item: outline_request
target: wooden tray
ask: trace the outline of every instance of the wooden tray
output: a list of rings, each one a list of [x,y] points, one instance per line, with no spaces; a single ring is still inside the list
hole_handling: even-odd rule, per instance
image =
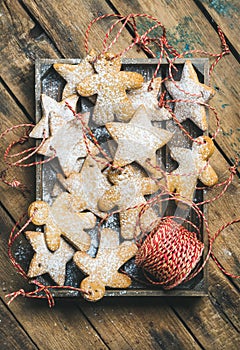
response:
[[[134,258],[124,265],[124,270],[130,273],[134,278],[131,286],[125,290],[107,289],[105,296],[202,296],[207,295],[207,273],[206,268],[192,280],[186,283],[183,283],[174,289],[169,291],[165,291],[161,288],[152,285],[148,286],[140,283],[135,280],[144,280],[142,273],[134,264]],[[42,114],[40,100],[40,95],[43,93],[59,101],[61,100],[61,95],[65,82],[57,72],[53,69],[53,63],[65,63],[76,64],[80,62],[80,59],[60,59],[56,60],[48,59],[41,59],[36,62],[36,124],[40,119]],[[61,171],[57,159],[43,165],[38,165],[36,171],[36,200],[44,200],[51,204],[53,199],[51,195],[56,179],[56,174]],[[122,70],[136,71],[142,74],[146,81],[150,80],[155,70],[158,60],[154,59],[123,59]],[[202,58],[191,60],[196,70],[200,82],[208,84],[208,72],[209,66],[208,59]],[[83,275],[72,262],[67,263],[67,271],[65,284],[78,287]],[[172,142],[180,146],[190,145],[189,139],[181,132],[179,128],[176,129],[172,121],[166,121],[160,123],[162,127],[172,131],[174,128],[176,133]],[[21,264],[27,269],[29,263],[33,252],[28,243],[23,243],[24,248],[20,246],[16,254]],[[168,146],[161,150],[158,155],[167,169],[173,169],[174,163],[170,158]],[[185,128],[195,137],[202,135],[202,131],[189,120],[183,122]],[[53,290],[52,293],[55,297],[75,297],[80,295],[78,292],[65,290]],[[92,102],[85,98],[79,97],[79,107],[82,111],[86,111],[93,106]],[[157,76],[164,77],[168,75],[168,64],[164,59]],[[180,79],[182,70],[185,60],[179,58],[176,63],[179,72],[174,76],[176,80]],[[197,202],[202,202],[204,195],[203,191],[197,190],[194,200]],[[187,217],[197,225],[201,224],[192,210]],[[50,279],[45,275],[39,277],[39,280],[45,284],[53,285]],[[169,216],[173,213],[175,204],[171,203],[165,211]],[[201,231],[201,238],[207,248],[206,239],[203,228]],[[101,132],[96,134],[102,136]],[[187,228],[191,231],[191,226]]]

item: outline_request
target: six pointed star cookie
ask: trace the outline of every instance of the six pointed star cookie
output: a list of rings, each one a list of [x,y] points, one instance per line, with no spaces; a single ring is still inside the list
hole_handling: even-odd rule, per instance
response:
[[[60,176],[59,177],[61,183],[67,190],[71,194],[71,198],[72,204],[76,211],[80,212],[87,209],[94,213],[96,215],[103,218],[106,214],[98,209],[98,200],[104,193],[111,186],[106,177],[102,172],[97,162],[90,156],[88,156],[85,161],[79,174],[75,172],[70,175],[66,180]]]
[[[160,78],[155,78],[152,83],[151,88],[152,88],[149,92],[148,90],[148,86],[149,88],[150,81],[143,83],[143,84],[142,88],[135,90],[129,91],[128,96],[130,100],[132,103],[134,110],[137,110],[140,105],[144,105],[149,116],[152,122],[153,121],[162,121],[171,119],[172,117],[168,110],[164,107],[160,108],[158,105],[158,96],[160,91],[162,79]]]
[[[127,288],[131,283],[131,279],[126,275],[118,272],[119,268],[136,254],[138,248],[134,243],[126,242],[119,244],[119,240],[117,232],[107,228],[104,228],[101,232],[100,242],[97,254],[95,258],[90,257],[86,252],[76,252],[74,256],[74,262],[81,271],[89,276],[82,281],[80,287],[89,294],[84,295],[85,298],[91,301],[95,301],[103,297],[105,292],[105,286],[116,288]]]
[[[157,191],[159,187],[155,182],[155,181],[148,177],[139,169],[133,166],[128,165],[122,171],[110,169],[108,173],[109,180],[114,184],[110,189],[105,192],[98,202],[99,208],[104,211],[108,211],[117,206],[120,211],[119,215],[120,219],[121,234],[124,239],[133,239],[134,237],[138,237],[141,227],[144,231],[147,229],[157,220],[157,216],[153,209],[149,208],[144,211],[143,215],[139,216],[142,207],[146,202],[144,195],[151,194]],[[140,226],[139,228],[138,221],[140,219]]]
[[[183,200],[192,201],[194,192],[196,188],[198,178],[205,186],[212,186],[217,183],[218,179],[217,175],[211,166],[207,162],[212,155],[214,151],[214,145],[212,140],[207,136],[199,136],[196,140],[202,142],[200,143],[194,142],[192,148],[193,149],[189,149],[177,147],[171,149],[171,154],[172,158],[176,160],[179,164],[178,168],[172,172],[167,175],[167,185],[170,192],[174,192],[176,189],[176,195],[180,196]]]
[[[212,88],[206,85],[199,82],[197,74],[190,60],[186,60],[182,73],[181,80],[176,82],[177,86],[175,85],[173,81],[169,81],[165,82],[166,87],[173,99],[191,100],[193,102],[176,102],[174,112],[179,122],[182,122],[188,118],[192,120],[200,129],[205,130],[207,129],[207,119],[206,114],[205,107],[197,103],[194,103],[194,101],[206,103],[212,98],[215,92]],[[195,95],[193,96],[185,92],[187,92]]]
[[[75,95],[69,97],[59,102],[56,101],[50,97],[42,93],[41,97],[42,109],[43,111],[41,120],[38,122],[31,132],[29,136],[33,138],[43,138],[43,134],[45,131],[45,137],[49,137],[55,130],[64,125],[69,121],[75,118],[74,117],[72,111],[66,106],[66,102],[76,111],[76,107],[77,101],[79,97]],[[52,130],[50,130],[49,118],[51,114],[51,118]]]
[[[93,121],[98,125],[103,125],[107,122],[114,120],[115,116],[117,120],[124,121],[129,121],[131,118],[134,111],[131,103],[126,94],[126,90],[140,88],[143,83],[143,77],[139,73],[126,71],[120,71],[121,67],[121,58],[109,53],[107,53],[96,60],[94,67],[97,73],[91,76],[86,78],[78,85],[77,90],[81,96],[89,96],[97,94],[97,99],[93,114]]]
[[[31,261],[27,275],[31,278],[47,273],[48,273],[53,280],[59,285],[64,285],[65,277],[66,265],[69,260],[73,257],[74,253],[74,249],[62,239],[60,241],[60,245],[57,251],[53,252],[50,252],[47,247],[45,242],[44,233],[32,231],[28,231],[24,233],[29,240],[35,252],[32,260]]]
[[[106,124],[106,127],[113,138],[118,144],[117,150],[115,155],[113,164],[116,166],[122,167],[135,161],[145,168],[147,167],[149,171],[154,173],[154,168],[147,166],[147,160],[150,160],[151,164],[156,165],[156,151],[162,147],[171,139],[172,135],[169,131],[152,126],[150,118],[144,106],[142,104],[134,114],[130,122],[128,123],[120,123],[114,122]]]
[[[76,86],[82,82],[84,78],[93,74],[95,72],[91,63],[95,57],[95,53],[93,49],[79,64],[69,64],[55,63],[53,66],[56,71],[65,79],[67,83],[64,88],[62,95],[63,100],[64,99],[73,94],[76,94]]]

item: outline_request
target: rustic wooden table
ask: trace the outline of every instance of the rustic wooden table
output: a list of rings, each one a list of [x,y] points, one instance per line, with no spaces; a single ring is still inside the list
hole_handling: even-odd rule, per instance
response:
[[[10,349],[113,349],[237,349],[239,341],[238,331],[239,321],[238,296],[238,283],[224,275],[210,259],[208,266],[209,272],[209,286],[208,297],[194,298],[107,298],[95,304],[87,303],[80,299],[68,301],[58,299],[54,309],[49,309],[46,301],[36,301],[19,297],[9,307],[5,297],[7,293],[23,288],[29,291],[29,286],[16,272],[7,256],[7,240],[13,225],[34,199],[35,174],[33,168],[25,170],[19,170],[14,174],[25,184],[30,184],[32,191],[24,196],[22,192],[11,188],[0,182],[0,346],[2,350]],[[221,131],[216,140],[216,151],[212,160],[221,182],[229,176],[228,168],[233,164],[234,156],[239,155],[240,127],[238,109],[238,98],[239,88],[237,75],[239,71],[237,56],[239,48],[238,18],[239,2],[235,0],[212,1],[208,0],[153,0],[149,1],[103,0],[94,1],[62,0],[0,0],[1,39],[1,77],[0,132],[16,124],[34,122],[34,64],[36,58],[84,58],[84,33],[88,24],[93,18],[106,13],[118,12],[122,14],[135,13],[147,13],[156,17],[164,23],[168,31],[171,43],[181,50],[205,47],[208,51],[216,52],[220,50],[216,27],[220,25],[228,40],[232,54],[221,61],[213,76],[212,85],[217,92],[211,103],[218,110],[221,117]],[[209,223],[211,232],[215,232],[223,224],[239,216],[239,184],[236,177],[223,197],[209,206]],[[237,274],[237,265],[239,224],[235,224],[223,232],[214,245],[214,250],[225,268]],[[103,21],[94,25],[90,37],[90,46],[97,48],[109,23]],[[125,30],[116,46],[117,50],[123,49],[130,40],[130,34]],[[16,131],[9,138],[0,140],[0,152],[3,153],[10,139],[14,139],[20,132]],[[216,127],[214,118],[210,118],[210,135]],[[143,52],[131,51],[132,57],[145,57]]]

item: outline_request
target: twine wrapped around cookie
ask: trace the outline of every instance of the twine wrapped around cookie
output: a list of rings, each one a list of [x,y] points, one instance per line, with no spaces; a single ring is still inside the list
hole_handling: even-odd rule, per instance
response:
[[[172,218],[168,218],[160,222],[160,223],[148,236],[137,252],[135,260],[136,265],[148,272],[158,280],[157,284],[161,284],[164,289],[172,289],[185,280],[200,260],[204,249],[204,244],[198,240],[196,233],[188,231],[187,229],[176,223]]]

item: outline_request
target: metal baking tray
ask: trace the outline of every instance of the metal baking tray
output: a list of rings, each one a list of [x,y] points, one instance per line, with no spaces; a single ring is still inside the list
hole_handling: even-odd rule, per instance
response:
[[[141,270],[136,267],[133,258],[123,266],[123,270],[129,273],[133,278],[132,285],[127,289],[110,289],[106,288],[105,296],[203,296],[207,295],[207,272],[205,268],[194,278],[188,282],[181,284],[172,290],[166,291],[160,287],[141,283],[137,281],[145,280]],[[53,63],[59,63],[76,64],[80,62],[80,59],[41,59],[36,61],[36,83],[35,87],[36,97],[36,123],[40,120],[42,112],[41,110],[40,95],[43,93],[60,102],[61,96],[65,83],[64,79],[54,70]],[[36,166],[36,200],[44,200],[51,204],[53,200],[52,191],[57,180],[56,174],[61,171],[58,161],[55,158],[52,162]],[[158,59],[123,59],[122,70],[136,71],[142,74],[146,81],[150,80],[158,63]],[[22,240],[20,245],[16,248],[15,255],[23,267],[27,270],[29,263],[34,252],[27,241]],[[78,269],[72,261],[67,264],[65,285],[69,285],[75,287],[79,287],[80,281],[84,276]],[[208,84],[208,74],[209,64],[208,59],[201,58],[190,59],[195,67],[200,82]],[[205,237],[203,225],[202,225],[194,212],[191,210],[187,218],[195,224],[202,227],[201,232],[201,239],[205,244],[203,259],[206,254],[207,248],[207,237]],[[170,157],[168,147],[164,147],[158,155],[167,169],[171,169],[174,165]],[[201,130],[188,119],[183,124],[193,137],[197,137],[203,134]],[[54,297],[77,297],[81,294],[76,291],[64,290],[51,290]],[[93,104],[90,99],[79,97],[78,112],[92,110]],[[189,145],[189,139],[179,130],[176,136],[176,143],[181,146]],[[168,62],[164,60],[157,75],[163,78],[168,76]],[[174,62],[179,71],[174,76],[176,80],[180,79],[181,74],[185,59],[178,59]],[[204,190],[197,190],[194,199],[195,203],[203,201],[204,196]],[[41,282],[48,285],[53,285],[53,283],[47,275],[38,277]],[[104,139],[105,132],[102,127],[93,130],[96,136]],[[172,215],[176,209],[172,203],[165,210],[165,215]],[[172,121],[159,122],[163,128],[171,129],[172,125]],[[118,224],[118,218],[114,216],[109,226],[115,228]],[[91,250],[96,252],[96,247]],[[205,208],[200,208],[204,210],[206,216]],[[187,228],[191,231],[191,226]],[[93,231],[93,236],[97,233]]]

